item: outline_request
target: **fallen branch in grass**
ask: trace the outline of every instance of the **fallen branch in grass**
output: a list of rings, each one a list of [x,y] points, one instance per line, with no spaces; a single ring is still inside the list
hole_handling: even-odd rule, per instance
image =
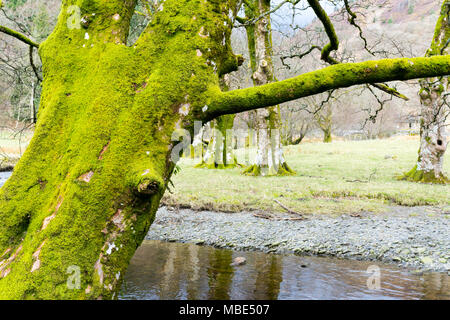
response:
[[[365,183],[369,183],[369,181],[367,180],[363,180],[365,181],[357,179],[355,180],[346,180],[344,181],[352,183],[356,182]]]
[[[279,201],[275,199],[274,198],[274,202],[275,202],[288,212],[288,213],[302,217],[302,219],[305,219],[302,214],[294,211],[284,205]]]
[[[357,179],[353,180],[344,180],[347,182],[354,182],[367,183],[371,182],[371,181],[373,177],[377,172],[377,169],[374,169],[371,173],[368,178],[368,180],[361,180]]]

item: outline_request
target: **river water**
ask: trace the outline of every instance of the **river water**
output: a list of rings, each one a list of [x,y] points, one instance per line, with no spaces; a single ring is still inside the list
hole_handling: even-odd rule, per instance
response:
[[[450,299],[450,276],[444,273],[428,273],[421,275],[412,274],[407,270],[376,262],[365,262],[332,258],[269,254],[258,252],[239,252],[199,245],[153,241],[144,241],[132,260],[125,278],[120,297],[122,299],[247,299],[401,299]],[[373,280],[374,272],[367,272],[370,265],[378,267],[380,277],[379,288]],[[236,257],[245,257],[248,263],[241,266],[229,266]]]
[[[365,262],[333,258],[315,257],[304,257],[293,255],[280,255],[257,252],[239,252],[199,245],[154,241],[145,241],[136,252],[125,276],[119,299],[250,299],[423,299],[443,299],[450,300],[450,276],[444,273],[427,273],[420,275],[412,274],[407,270],[376,262]],[[244,257],[247,263],[239,267],[230,265],[236,257]],[[11,174],[7,172],[0,172],[0,188]],[[377,271],[379,271],[379,287],[377,281]],[[368,273],[369,266],[373,271]]]

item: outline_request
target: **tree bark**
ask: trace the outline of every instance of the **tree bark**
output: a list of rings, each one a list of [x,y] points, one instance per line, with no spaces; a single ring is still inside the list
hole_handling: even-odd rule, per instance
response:
[[[247,175],[259,176],[284,175],[291,175],[296,173],[288,166],[284,158],[281,140],[281,119],[279,110],[279,106],[272,106],[266,109],[256,109],[257,152],[255,162],[245,169],[243,173]],[[246,28],[249,46],[250,63],[253,73],[252,78],[255,86],[261,86],[276,81],[274,73],[273,60],[272,39],[270,15],[266,15]],[[252,20],[258,18],[266,12],[270,11],[270,0],[256,0],[246,2],[246,12],[247,20]]]
[[[145,236],[153,220],[180,153],[178,138],[180,133],[193,133],[194,120],[209,121],[219,116],[274,105],[331,89],[365,83],[438,76],[450,74],[450,57],[390,59],[352,64],[340,64],[291,79],[247,89],[220,92],[219,77],[238,68],[239,58],[232,54],[229,38],[231,31],[230,9],[235,11],[237,1],[166,0],[135,44],[129,47],[125,46],[136,1],[107,0],[85,1],[67,0],[62,3],[61,12],[55,29],[46,41],[38,46],[43,66],[43,88],[34,137],[10,178],[0,190],[0,299],[107,299],[116,298],[129,261]]]
[[[326,143],[330,143],[332,142],[331,129],[328,129],[323,131],[324,133],[323,142]]]
[[[405,174],[402,179],[415,182],[436,183],[446,184],[450,180],[444,175],[443,166],[445,153],[447,146],[446,119],[450,111],[446,99],[445,95],[448,89],[448,77],[441,77],[436,78],[424,79],[420,81],[421,88],[419,93],[421,106],[420,131],[420,143],[419,154],[417,162],[413,169]],[[434,37],[431,46],[425,55],[429,57],[435,55],[447,54],[447,47],[450,40],[450,28],[449,23],[450,1],[444,1],[441,11],[440,17],[437,23]]]

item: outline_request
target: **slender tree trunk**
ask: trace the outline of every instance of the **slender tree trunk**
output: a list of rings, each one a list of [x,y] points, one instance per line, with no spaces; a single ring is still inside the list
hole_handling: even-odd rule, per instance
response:
[[[242,166],[238,162],[233,150],[233,129],[235,114],[224,115],[212,121],[211,122],[211,136],[207,151],[205,155],[202,155],[201,162],[194,167],[198,168],[219,169],[228,169]],[[220,80],[220,84],[222,91],[229,91],[229,80],[228,75],[224,75]]]
[[[403,179],[416,182],[437,183],[448,183],[449,181],[445,175],[443,169],[444,157],[447,146],[445,107],[442,95],[443,88],[447,86],[447,80],[441,80],[435,79],[436,83],[431,83],[427,81],[421,81],[421,90],[420,94],[421,108],[420,131],[420,144],[418,160],[415,167],[410,171],[404,175]]]
[[[325,110],[320,110],[315,116],[317,124],[322,131],[323,133],[323,142],[326,143],[331,143],[332,141],[332,110],[331,105],[328,103],[324,106]]]
[[[324,135],[323,140],[324,143],[330,143],[332,142],[331,129],[328,128],[323,131]]]
[[[32,82],[32,85],[30,97],[30,121],[31,123],[35,123],[36,122],[35,117],[35,112],[36,114],[35,107],[35,91],[36,89],[35,84],[36,83]]]
[[[330,143],[332,142],[331,129],[331,128],[327,126],[328,127],[324,127],[322,128],[323,134],[323,142],[326,143]]]
[[[421,88],[419,93],[421,106],[420,133],[420,143],[419,154],[417,162],[413,169],[405,174],[402,178],[404,180],[429,183],[448,183],[449,179],[444,175],[443,166],[445,153],[447,146],[446,119],[450,111],[447,105],[444,94],[448,89],[448,77],[441,77],[439,78],[424,79],[420,81]],[[445,0],[441,10],[440,17],[436,26],[435,34],[430,48],[427,52],[426,56],[448,54],[448,43],[450,40],[450,29],[449,22],[450,2]]]
[[[280,175],[291,175],[295,173],[288,165],[284,159],[281,141],[281,118],[278,106],[273,106],[268,108],[256,110],[257,151],[257,155],[255,159],[255,163],[246,168],[243,173],[249,175],[259,176]],[[253,74],[252,78],[255,86],[259,86],[276,81],[274,74],[274,70],[272,58],[273,54],[270,15],[265,15],[263,18],[259,19],[253,24],[249,24],[246,28],[249,46],[250,63]],[[264,13],[270,11],[270,0],[254,0],[246,3],[246,13],[247,19],[253,19],[258,17]]]
[[[233,150],[233,140],[232,132],[235,115],[225,115],[211,121],[211,136],[206,153],[202,157],[200,163],[195,166],[197,168],[220,169],[227,169],[241,166],[238,162]]]

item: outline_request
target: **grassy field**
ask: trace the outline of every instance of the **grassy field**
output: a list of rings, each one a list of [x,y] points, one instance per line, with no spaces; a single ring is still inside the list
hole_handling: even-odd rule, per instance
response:
[[[294,211],[309,214],[328,214],[357,213],[363,211],[382,212],[390,205],[416,206],[423,205],[444,206],[446,210],[450,209],[450,186],[420,184],[395,180],[397,176],[410,169],[415,165],[419,143],[418,137],[408,137],[404,136],[380,140],[352,141],[336,141],[330,144],[315,142],[306,142],[296,146],[285,147],[285,155],[289,165],[298,173],[294,176],[284,177],[250,177],[241,175],[241,169],[214,170],[192,168],[199,160],[183,158],[179,164],[182,170],[171,179],[176,187],[172,189],[173,194],[166,193],[162,203],[174,206],[232,212],[244,210],[259,210],[273,212],[281,212],[285,211],[273,200],[275,199]],[[445,161],[445,171],[450,174],[450,157],[448,152]],[[242,156],[242,150],[238,150],[238,155]]]

